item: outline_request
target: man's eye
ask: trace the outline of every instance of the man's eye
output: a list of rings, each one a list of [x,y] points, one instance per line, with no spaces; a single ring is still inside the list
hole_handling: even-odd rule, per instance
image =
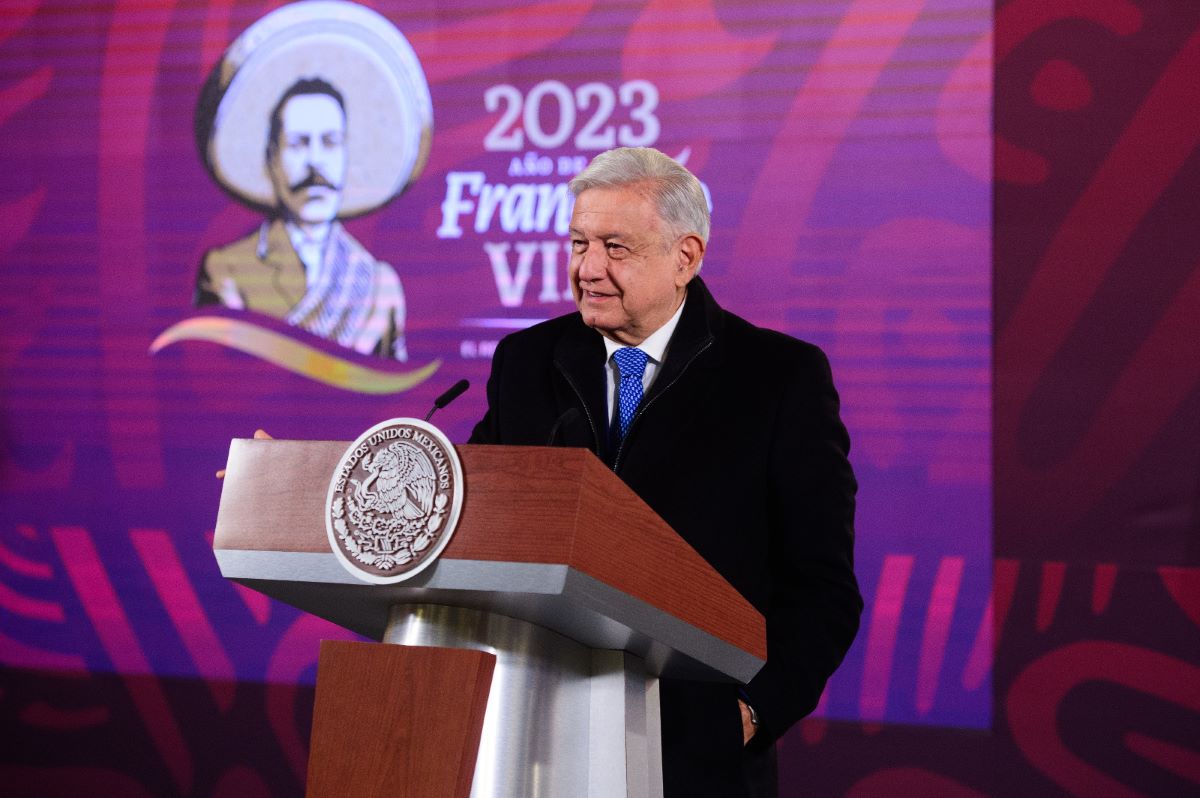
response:
[[[606,244],[606,248],[610,256],[615,257],[622,257],[627,252],[627,248],[622,245],[610,242]]]
[[[581,253],[587,250],[587,242],[582,240],[572,240],[571,244],[572,248],[575,253]]]

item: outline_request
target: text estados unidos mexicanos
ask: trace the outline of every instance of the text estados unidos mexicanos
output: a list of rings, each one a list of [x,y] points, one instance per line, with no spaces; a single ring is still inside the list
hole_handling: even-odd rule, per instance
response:
[[[441,447],[437,441],[423,432],[409,427],[392,427],[380,431],[372,435],[363,443],[357,446],[338,472],[335,492],[343,492],[350,476],[361,460],[371,449],[386,441],[400,438],[413,440],[434,462],[438,477],[439,489],[445,490],[450,488],[450,465]]]

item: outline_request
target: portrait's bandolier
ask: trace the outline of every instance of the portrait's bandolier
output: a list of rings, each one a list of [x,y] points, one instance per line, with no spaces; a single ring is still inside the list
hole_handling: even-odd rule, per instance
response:
[[[331,224],[325,251],[325,267],[332,273],[337,273],[330,263],[330,252],[343,253],[334,257],[346,260],[351,271],[366,274],[366,299],[344,304],[337,316],[310,311],[302,315],[301,301],[308,295],[305,267],[291,241],[284,220],[278,218],[266,222],[255,232],[227,246],[215,248],[206,253],[197,280],[195,302],[197,306],[219,304],[261,313],[288,321],[364,354],[374,354],[403,361],[407,359],[404,340],[405,304],[401,282],[394,269],[386,263],[377,260],[336,221]],[[306,318],[316,323],[326,320],[326,331],[306,324]],[[329,279],[327,286],[336,290],[340,285]],[[227,295],[231,286],[236,294]]]

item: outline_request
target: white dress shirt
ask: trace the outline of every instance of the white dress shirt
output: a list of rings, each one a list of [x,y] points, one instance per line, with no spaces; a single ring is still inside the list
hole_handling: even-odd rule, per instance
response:
[[[667,322],[643,341],[636,347],[646,353],[648,358],[646,368],[642,376],[643,396],[645,396],[665,361],[670,340],[682,314],[686,299]],[[612,420],[615,411],[617,394],[620,379],[618,366],[613,359],[613,353],[627,346],[602,336],[606,351],[606,391],[608,418]]]
[[[315,286],[320,278],[324,263],[324,254],[332,223],[317,225],[305,229],[288,220],[285,225],[291,242],[305,269],[306,279],[306,285],[310,287]]]

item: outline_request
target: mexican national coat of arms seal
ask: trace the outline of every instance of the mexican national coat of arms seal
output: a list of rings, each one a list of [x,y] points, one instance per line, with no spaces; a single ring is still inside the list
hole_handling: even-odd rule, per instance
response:
[[[408,579],[433,563],[449,542],[460,513],[464,491],[461,462],[451,442],[435,427],[416,418],[397,418],[375,425],[353,442],[342,457],[331,479],[326,504],[326,527],[332,549],[346,568],[358,578],[373,583],[392,583]]]

